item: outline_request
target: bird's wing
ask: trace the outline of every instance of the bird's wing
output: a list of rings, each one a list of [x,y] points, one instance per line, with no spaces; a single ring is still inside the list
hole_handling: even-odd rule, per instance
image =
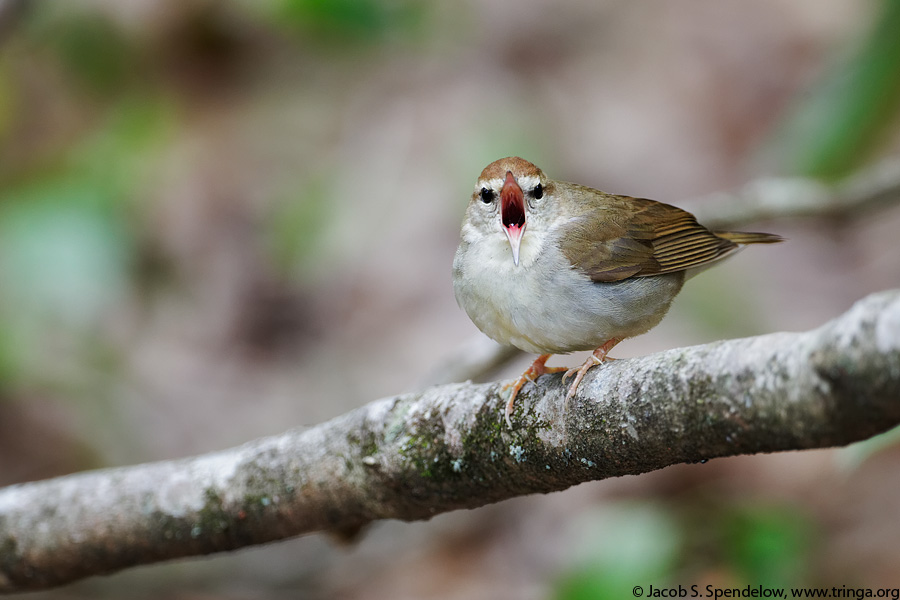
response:
[[[738,248],[736,243],[717,235],[699,224],[691,214],[677,207],[651,200],[618,196],[600,193],[601,197],[585,213],[569,222],[560,240],[560,247],[570,263],[587,273],[594,282],[613,282],[628,278],[677,272],[709,263]]]

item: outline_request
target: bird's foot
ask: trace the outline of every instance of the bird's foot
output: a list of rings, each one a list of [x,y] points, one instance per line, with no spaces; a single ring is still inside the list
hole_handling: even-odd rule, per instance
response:
[[[505,410],[505,419],[509,428],[512,428],[511,419],[515,399],[518,393],[527,382],[533,382],[542,375],[557,372],[566,371],[565,367],[548,367],[544,364],[553,355],[549,354],[540,355],[513,383],[505,385],[503,390],[512,388],[510,394]]]
[[[597,365],[614,359],[607,356],[608,352],[622,340],[617,338],[612,338],[593,351],[590,357],[579,367],[569,369],[563,376],[563,382],[570,376],[575,375],[575,379],[570,386],[565,399],[566,405],[573,396],[588,370]]]

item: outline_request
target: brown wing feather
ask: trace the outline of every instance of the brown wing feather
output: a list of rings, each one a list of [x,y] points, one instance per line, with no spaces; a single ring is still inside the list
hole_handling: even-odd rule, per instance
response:
[[[677,272],[709,263],[736,249],[737,243],[719,236],[699,224],[691,214],[674,206],[649,200],[603,194],[603,204],[592,209],[573,223],[570,232],[561,243],[562,250],[569,260],[583,270],[596,282],[613,282],[628,278]]]

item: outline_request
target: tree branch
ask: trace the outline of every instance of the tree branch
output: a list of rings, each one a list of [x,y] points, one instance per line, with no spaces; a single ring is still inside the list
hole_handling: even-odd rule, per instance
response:
[[[419,520],[454,509],[473,508],[519,495],[560,490],[582,482],[651,471],[669,465],[735,455],[844,445],[889,429],[900,422],[900,290],[871,295],[836,320],[808,333],[782,333],[679,349],[606,364],[590,371],[567,411],[564,406],[565,387],[556,374],[524,387],[517,402],[512,431],[503,426],[500,384],[451,384],[380,400],[315,427],[255,441],[237,448],[192,458],[84,473],[0,489],[0,591],[9,592],[46,588],[140,564],[225,551],[321,530],[347,530],[380,519]]]
[[[724,230],[735,227],[740,227],[752,222],[801,218],[837,219],[848,222],[864,214],[896,204],[900,201],[900,159],[891,158],[866,168],[834,185],[808,178],[796,177],[765,178],[751,181],[735,192],[724,192],[713,194],[701,201],[693,212],[701,223],[712,229]]]
[[[453,349],[452,353],[447,356],[440,365],[425,377],[423,387],[427,385],[436,385],[468,380],[480,382],[496,376],[508,364],[526,353],[512,346],[503,346],[482,334],[478,334]]]

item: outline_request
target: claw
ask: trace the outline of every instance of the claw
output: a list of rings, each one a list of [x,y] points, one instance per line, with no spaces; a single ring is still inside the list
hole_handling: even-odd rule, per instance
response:
[[[519,392],[527,382],[533,382],[542,375],[564,371],[563,381],[574,374],[575,378],[568,390],[565,400],[567,406],[570,398],[572,398],[588,370],[597,365],[614,359],[607,357],[608,352],[622,340],[618,338],[612,338],[593,351],[590,357],[579,367],[566,370],[564,367],[546,367],[545,363],[550,358],[551,354],[540,355],[518,378],[511,383],[504,386],[504,390],[510,389],[510,394],[504,412],[505,420],[508,427],[512,428],[511,418],[515,400]]]
[[[575,379],[570,386],[565,398],[566,406],[571,398],[575,395],[577,388],[583,379],[586,373],[593,367],[607,361],[615,360],[606,356],[610,350],[622,340],[617,338],[612,338],[592,352],[591,356],[579,367],[570,369],[563,375],[563,382],[570,376],[575,375]]]
[[[549,354],[540,355],[513,383],[505,385],[504,389],[511,389],[510,396],[506,405],[505,412],[505,419],[508,427],[512,429],[511,416],[513,412],[514,402],[518,393],[527,382],[533,382],[539,377],[544,374],[560,372],[566,369],[563,367],[546,367],[544,363],[553,355]]]

